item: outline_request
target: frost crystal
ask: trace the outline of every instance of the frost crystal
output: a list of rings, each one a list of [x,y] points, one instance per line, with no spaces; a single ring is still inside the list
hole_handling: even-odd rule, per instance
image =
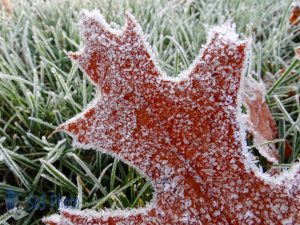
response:
[[[62,209],[60,219],[45,218],[44,223],[51,224],[200,224],[276,224],[284,223],[295,224],[300,222],[299,213],[300,208],[299,197],[299,165],[276,178],[263,174],[254,164],[252,155],[248,152],[244,141],[246,124],[241,115],[241,88],[243,84],[243,73],[247,60],[248,40],[240,41],[232,24],[215,27],[209,32],[208,41],[189,69],[174,79],[169,77],[160,70],[150,49],[142,34],[141,29],[132,16],[127,13],[127,21],[122,30],[112,30],[97,11],[82,11],[80,27],[85,46],[82,52],[70,54],[98,89],[101,94],[84,112],[59,126],[59,130],[65,131],[73,137],[75,146],[87,149],[92,148],[112,155],[137,168],[150,179],[155,190],[155,198],[146,208],[117,211],[106,210],[102,212]]]

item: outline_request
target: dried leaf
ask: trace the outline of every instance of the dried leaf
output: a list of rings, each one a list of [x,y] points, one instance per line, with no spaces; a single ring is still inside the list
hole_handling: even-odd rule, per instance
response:
[[[298,47],[294,49],[296,57],[300,60],[300,46],[298,46]]]
[[[13,13],[12,5],[11,4],[10,0],[2,0],[3,5],[4,9],[5,10],[7,14],[11,16]]]
[[[149,46],[142,35],[141,29],[132,16],[128,14],[126,23],[122,30],[112,30],[98,11],[83,11],[81,18],[81,32],[85,45],[82,52],[70,55],[91,80],[101,93],[84,112],[59,126],[58,130],[64,130],[73,137],[75,146],[86,149],[92,148],[112,155],[137,168],[150,178],[155,191],[155,199],[144,208],[114,211],[106,210],[102,211],[61,209],[61,219],[54,224],[220,224],[277,224],[284,223],[295,224],[300,222],[299,214],[300,206],[299,197],[300,191],[298,186],[300,177],[298,164],[290,171],[274,178],[262,173],[255,164],[253,156],[248,152],[245,141],[245,125],[240,111],[241,105],[241,81],[247,57],[248,40],[240,41],[232,24],[228,23],[210,30],[207,43],[189,69],[175,78],[170,78],[161,71]],[[44,222],[49,224],[55,220],[45,218]]]
[[[300,9],[299,5],[295,5],[293,8],[289,19],[290,23],[291,24],[295,26],[299,24],[300,10]]]
[[[251,77],[247,77],[245,80],[245,87],[243,95],[245,105],[247,109],[248,117],[248,121],[247,128],[249,132],[253,135],[254,144],[257,145],[257,148],[260,154],[265,157],[269,161],[274,163],[278,163],[279,157],[278,151],[273,143],[268,144],[264,144],[277,138],[277,128],[276,123],[265,101],[265,97],[266,91],[265,87],[262,81],[258,82]]]

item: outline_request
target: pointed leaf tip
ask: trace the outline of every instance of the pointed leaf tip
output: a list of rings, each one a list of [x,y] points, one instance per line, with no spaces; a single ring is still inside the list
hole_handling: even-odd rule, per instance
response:
[[[141,32],[141,28],[140,26],[133,15],[130,12],[126,11],[125,14],[126,19],[125,26],[125,33],[126,31],[128,32],[129,30],[130,34],[132,32],[139,33]]]
[[[68,121],[64,123],[59,125],[55,130],[55,132],[59,132],[61,131],[66,132],[70,134],[74,135],[78,134],[79,130],[78,126],[81,125],[76,121],[69,121],[68,123]]]
[[[75,61],[79,61],[81,57],[81,54],[78,52],[66,52],[66,54],[71,60]]]
[[[208,32],[208,40],[211,40],[216,38],[221,39],[224,41],[227,41],[235,43],[236,42],[240,43],[242,41],[239,39],[239,35],[236,32],[236,24],[229,20],[224,23],[224,24],[216,26],[211,27],[209,31]]]

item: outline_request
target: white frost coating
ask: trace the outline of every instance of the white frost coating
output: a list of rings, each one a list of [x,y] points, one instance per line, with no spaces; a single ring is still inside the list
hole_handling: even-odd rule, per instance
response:
[[[83,22],[86,20],[90,20],[91,19],[96,21],[100,24],[107,30],[112,33],[116,35],[121,36],[123,32],[125,29],[126,25],[125,25],[120,29],[113,29],[106,21],[102,15],[103,14],[100,14],[99,10],[95,9],[91,11],[89,11],[85,9],[82,9],[80,13],[80,21]],[[85,26],[81,24],[80,31],[83,34],[85,31]]]
[[[241,44],[241,42],[245,42],[239,39],[239,35],[236,32],[236,25],[231,21],[227,21],[223,24],[218,26],[214,26],[209,29],[207,36],[208,42],[210,42],[214,37],[215,39],[216,35],[225,42],[235,43],[237,44]]]
[[[259,169],[255,164],[257,161],[254,156],[248,149],[246,140],[247,140],[246,136],[246,132],[247,120],[244,118],[244,114],[242,112],[243,98],[242,98],[244,90],[245,76],[247,68],[247,66],[249,63],[249,58],[251,42],[250,41],[247,47],[247,60],[245,60],[242,71],[243,76],[241,76],[241,82],[240,87],[238,91],[238,94],[237,119],[239,127],[239,134],[237,134],[237,139],[241,141],[241,147],[244,158],[243,160],[245,165],[246,172],[249,172],[254,169],[257,170]]]
[[[155,198],[146,208],[134,210],[94,212],[94,211],[62,210],[61,224],[109,224],[111,220],[116,224],[198,224],[259,223],[263,221],[267,223],[292,218],[292,221],[297,221],[298,202],[288,196],[284,187],[273,184],[274,190],[268,185],[271,181],[255,167],[253,155],[248,152],[245,141],[245,125],[240,110],[243,78],[246,70],[249,40],[240,41],[234,30],[234,26],[229,23],[212,29],[209,33],[208,41],[187,71],[183,72],[175,79],[170,79],[158,66],[150,46],[145,40],[140,27],[132,16],[128,14],[126,24],[120,31],[112,30],[96,10],[91,13],[85,11],[82,15],[81,24],[81,31],[85,44],[83,51],[72,56],[101,93],[81,114],[61,125],[58,129],[67,131],[74,139],[73,144],[84,149],[94,149],[107,153],[124,161],[138,169],[140,173],[147,175],[155,190]],[[294,195],[298,190],[291,187],[289,194]]]
[[[58,224],[61,220],[61,219],[60,215],[54,214],[53,215],[46,217],[43,218],[42,222],[45,223],[48,221],[52,221],[54,223]]]
[[[147,208],[128,209],[120,210],[112,210],[106,209],[102,211],[101,210],[101,214],[99,214],[99,211],[86,209],[87,210],[80,210],[69,208],[68,209],[64,208],[64,209],[59,210],[64,213],[68,213],[74,215],[79,216],[83,218],[89,219],[91,218],[95,219],[100,218],[105,220],[113,216],[119,217],[123,217],[125,218],[133,215],[142,214],[147,214]]]

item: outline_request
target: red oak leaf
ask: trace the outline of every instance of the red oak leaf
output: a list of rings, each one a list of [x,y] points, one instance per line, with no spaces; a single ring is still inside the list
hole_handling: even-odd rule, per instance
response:
[[[135,167],[151,180],[155,193],[154,200],[144,208],[125,210],[96,212],[91,210],[83,210],[61,209],[60,215],[43,219],[46,224],[199,224],[294,224],[300,222],[299,180],[300,176],[298,164],[288,171],[275,178],[262,173],[255,165],[254,157],[248,152],[245,141],[245,125],[241,115],[241,90],[243,86],[243,71],[246,65],[248,41],[240,41],[233,26],[229,23],[214,28],[209,32],[207,44],[203,47],[200,54],[188,69],[175,78],[170,78],[160,70],[150,49],[142,34],[141,29],[132,16],[128,14],[126,23],[122,30],[117,31],[110,28],[98,11],[89,12],[83,11],[81,18],[81,33],[85,43],[83,51],[70,55],[79,65],[99,90],[100,96],[94,100],[84,112],[59,126],[59,130],[65,131],[73,137],[75,146],[86,149],[95,149],[112,155]]]

